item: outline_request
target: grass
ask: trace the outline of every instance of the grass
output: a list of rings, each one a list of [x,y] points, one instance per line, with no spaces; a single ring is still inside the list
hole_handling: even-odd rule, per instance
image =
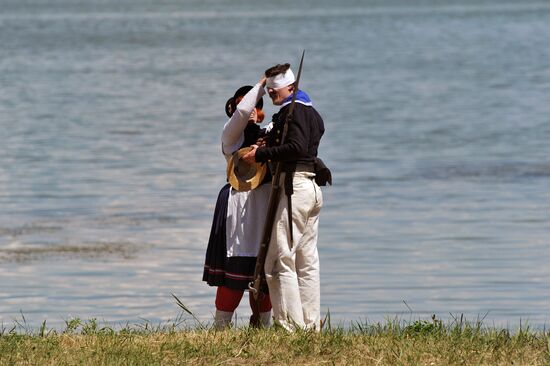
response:
[[[349,328],[333,327],[327,318],[321,332],[301,331],[290,333],[278,328],[263,330],[245,328],[216,331],[203,324],[185,327],[183,317],[169,324],[154,326],[148,323],[138,326],[126,326],[116,330],[108,326],[103,326],[94,319],[87,321],[72,319],[67,321],[63,331],[48,330],[45,323],[37,330],[31,331],[24,328],[24,322],[9,329],[0,326],[0,365],[227,365],[286,365],[291,364],[326,365],[550,365],[550,333],[533,331],[525,326],[513,332],[503,329],[485,328],[480,321],[471,324],[460,317],[446,324],[432,316],[432,319],[404,322],[393,319],[384,323],[370,324],[355,321]]]

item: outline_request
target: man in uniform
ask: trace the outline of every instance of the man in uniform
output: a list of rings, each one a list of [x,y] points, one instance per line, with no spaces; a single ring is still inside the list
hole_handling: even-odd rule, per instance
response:
[[[281,106],[280,110],[273,118],[273,126],[267,137],[265,146],[253,145],[253,150],[243,157],[246,162],[283,163],[280,185],[284,186],[285,196],[281,197],[276,214],[264,269],[270,292],[274,321],[290,331],[297,327],[320,330],[320,288],[319,261],[317,245],[319,215],[323,201],[321,190],[315,181],[314,164],[316,160],[320,140],[324,132],[324,123],[317,111],[313,108],[310,98],[304,91],[297,90],[296,99],[292,117],[288,122],[288,132],[283,142],[284,124],[290,108],[296,81],[289,64],[279,64],[265,71],[267,91],[274,105]]]

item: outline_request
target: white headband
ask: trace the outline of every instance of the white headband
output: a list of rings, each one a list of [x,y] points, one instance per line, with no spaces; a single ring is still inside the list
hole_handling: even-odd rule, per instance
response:
[[[285,87],[295,82],[295,77],[291,69],[288,69],[285,73],[281,73],[276,75],[272,77],[267,78],[266,85],[267,88],[278,89]]]

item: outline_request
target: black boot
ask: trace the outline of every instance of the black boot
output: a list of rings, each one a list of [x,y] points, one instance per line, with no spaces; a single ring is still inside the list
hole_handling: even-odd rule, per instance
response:
[[[252,314],[250,318],[249,327],[254,328],[259,328],[261,327],[260,318],[258,314]]]

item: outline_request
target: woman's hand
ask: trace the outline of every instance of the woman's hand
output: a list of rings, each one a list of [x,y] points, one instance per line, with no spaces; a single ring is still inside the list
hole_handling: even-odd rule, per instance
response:
[[[262,77],[259,81],[258,83],[261,84],[262,87],[265,87],[267,79],[265,76],[262,76]]]

